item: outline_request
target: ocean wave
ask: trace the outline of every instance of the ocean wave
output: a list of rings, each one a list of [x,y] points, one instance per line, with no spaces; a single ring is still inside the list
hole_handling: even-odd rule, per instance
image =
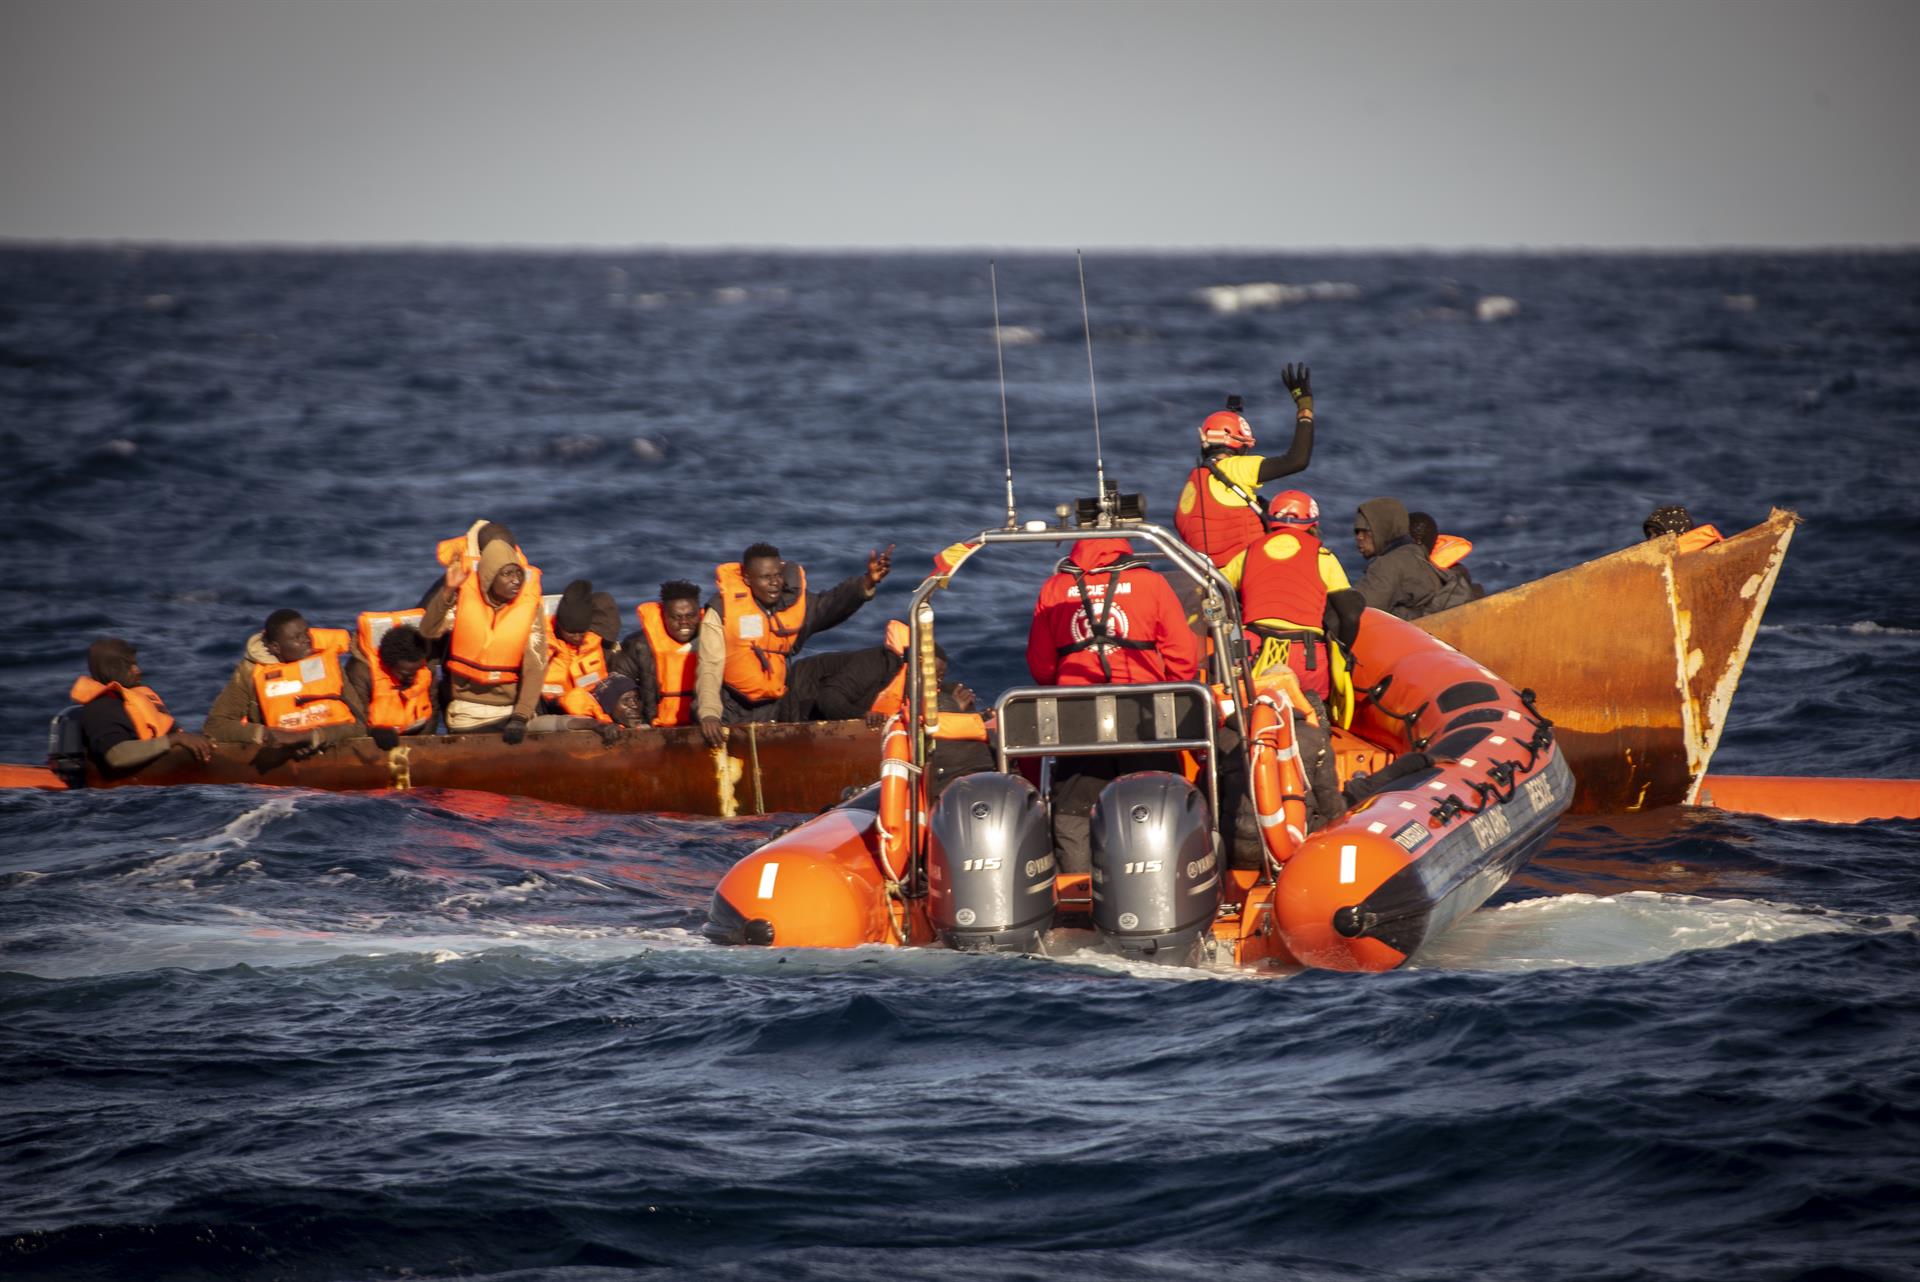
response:
[[[1207,286],[1195,292],[1194,297],[1218,314],[1225,315],[1290,306],[1308,302],[1349,301],[1362,297],[1360,286],[1349,282],[1318,281],[1306,284],[1293,284],[1277,282],[1256,282]]]

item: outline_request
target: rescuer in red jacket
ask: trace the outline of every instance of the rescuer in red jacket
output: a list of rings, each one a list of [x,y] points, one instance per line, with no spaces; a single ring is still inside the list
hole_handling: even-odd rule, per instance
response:
[[[1201,672],[1200,650],[1169,582],[1136,558],[1128,541],[1116,538],[1080,541],[1041,588],[1031,625],[1027,650],[1029,669],[1037,685],[1130,684],[1198,680]],[[1090,812],[1103,786],[1123,773],[1142,770],[1180,771],[1178,753],[1139,753],[1105,757],[1062,756],[1054,760],[1052,806],[1055,848],[1064,872],[1082,872],[1090,870]]]

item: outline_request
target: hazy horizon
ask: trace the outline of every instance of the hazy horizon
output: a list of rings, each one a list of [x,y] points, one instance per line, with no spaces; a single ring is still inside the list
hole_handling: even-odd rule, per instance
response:
[[[406,0],[382,4],[192,0],[3,0],[12,38],[0,54],[0,242],[215,247],[606,251],[1387,253],[1890,250],[1920,245],[1920,77],[1920,5],[1896,1],[1567,5],[1467,0],[1430,3],[978,3],[734,0],[717,4]]]

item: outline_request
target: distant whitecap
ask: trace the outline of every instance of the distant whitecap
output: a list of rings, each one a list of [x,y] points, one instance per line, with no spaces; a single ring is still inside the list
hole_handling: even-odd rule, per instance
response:
[[[1490,295],[1479,298],[1475,310],[1476,319],[1482,322],[1492,322],[1511,318],[1520,312],[1520,306],[1516,299],[1502,295]]]
[[[1232,314],[1247,311],[1269,309],[1308,302],[1351,300],[1360,297],[1361,291],[1357,285],[1347,282],[1320,281],[1307,284],[1256,282],[1208,286],[1196,292],[1195,297],[1218,314]]]

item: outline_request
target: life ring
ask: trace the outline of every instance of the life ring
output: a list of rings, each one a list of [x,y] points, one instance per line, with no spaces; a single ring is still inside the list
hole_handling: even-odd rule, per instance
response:
[[[896,712],[888,721],[883,742],[878,817],[879,857],[882,867],[890,881],[898,882],[906,871],[908,847],[908,818],[912,792],[911,765],[911,742],[905,726],[903,713]]]
[[[1257,817],[1266,849],[1276,862],[1285,863],[1306,837],[1307,815],[1305,802],[1306,790],[1303,762],[1294,735],[1291,708],[1265,693],[1256,699],[1250,718],[1250,764]]]

